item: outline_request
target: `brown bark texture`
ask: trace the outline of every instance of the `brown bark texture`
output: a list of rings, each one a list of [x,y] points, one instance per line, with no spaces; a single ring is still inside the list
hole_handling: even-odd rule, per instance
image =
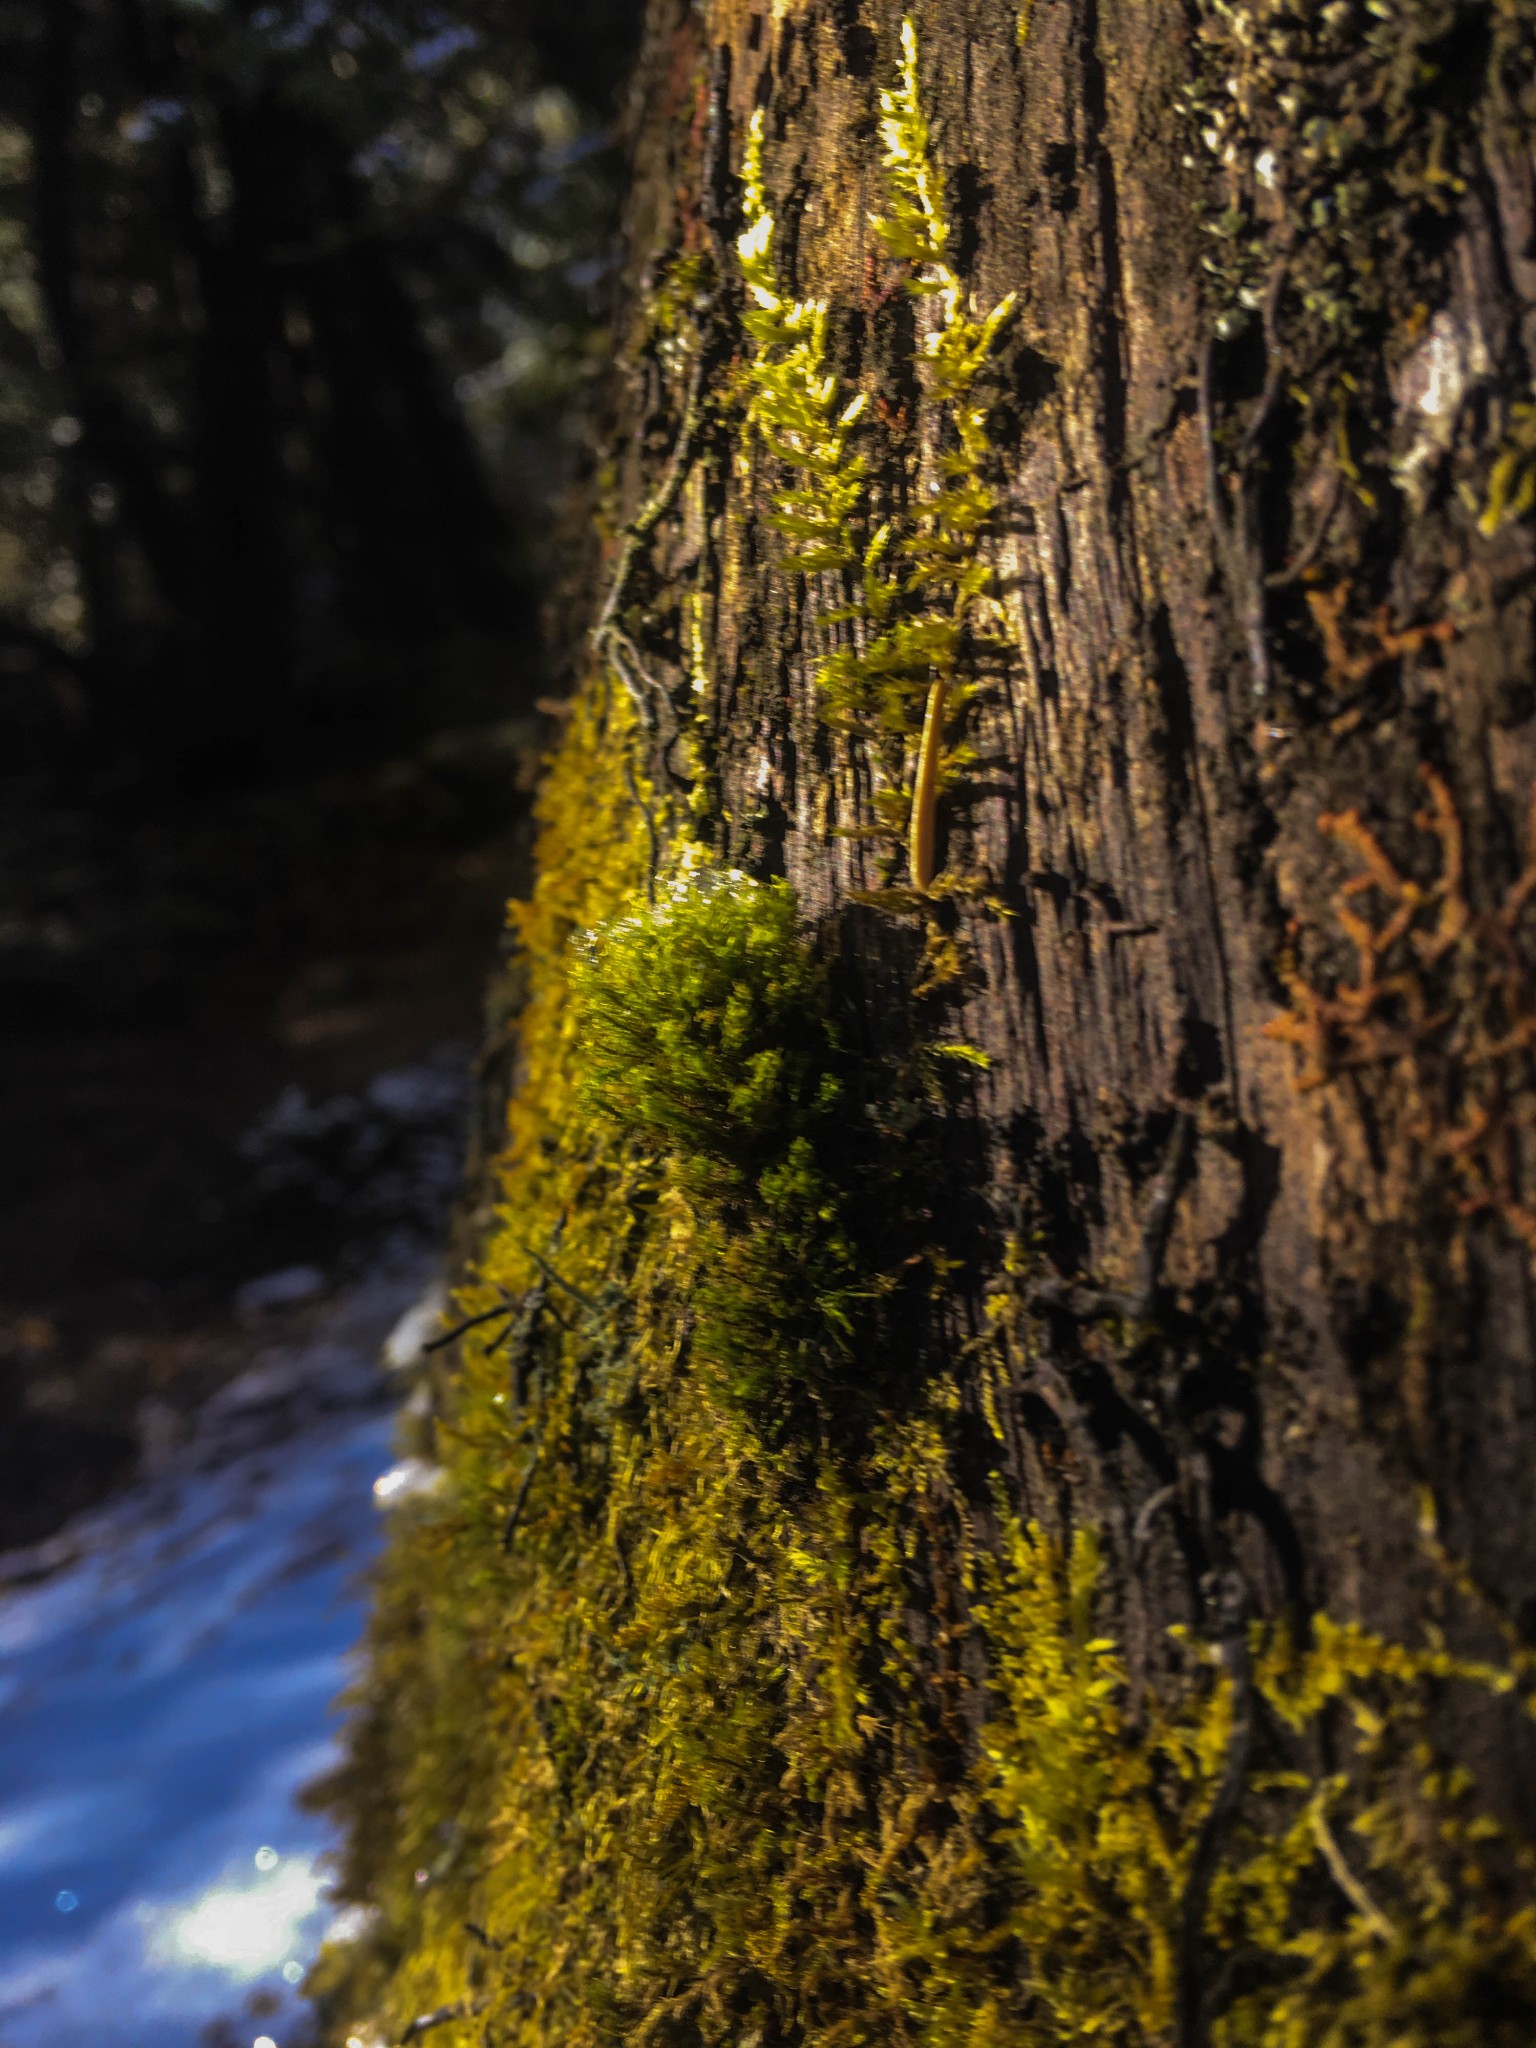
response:
[[[1143,0],[1041,0],[1029,11],[935,1],[921,17],[922,79],[961,272],[981,308],[1019,295],[995,357],[989,421],[997,515],[984,543],[1007,628],[966,731],[976,758],[941,805],[945,869],[985,885],[934,913],[965,960],[948,1023],[991,1058],[973,1104],[991,1244],[1014,1230],[1039,1250],[1055,1343],[1085,1380],[1035,1388],[1058,1427],[1089,1432],[1098,1513],[1123,1528],[1193,1459],[1261,1603],[1331,1606],[1398,1634],[1445,1594],[1420,1534],[1432,1498],[1438,1537],[1505,1612],[1522,1615],[1536,1579],[1528,1485],[1536,1454],[1530,1257],[1536,1236],[1531,1160],[1529,816],[1536,771],[1529,521],[1487,516],[1491,483],[1536,347],[1529,22],[1471,7],[1219,13]],[[895,8],[716,5],[652,11],[631,223],[634,375],[626,454],[636,506],[661,475],[685,396],[643,344],[647,305],[669,260],[737,231],[734,169],[753,108],[765,108],[767,179],[786,291],[828,302],[845,389],[872,393],[891,501],[922,487],[913,302],[871,221],[885,210],[876,101],[898,58]],[[772,480],[721,444],[703,455],[656,547],[647,617],[667,622],[667,590],[703,580],[716,687],[704,750],[721,859],[788,878],[815,922],[840,916],[848,968],[875,1003],[915,950],[914,920],[856,902],[893,879],[884,841],[841,834],[871,824],[868,750],[827,737],[813,684],[826,579],[784,577],[763,518]],[[1132,1371],[1120,1370],[1088,1289],[1127,1293],[1164,1227],[1156,1284],[1173,1326]],[[664,628],[647,660],[674,691],[687,689],[681,645],[667,667]],[[1510,1754],[1503,1783],[1523,1807],[1536,1788]]]

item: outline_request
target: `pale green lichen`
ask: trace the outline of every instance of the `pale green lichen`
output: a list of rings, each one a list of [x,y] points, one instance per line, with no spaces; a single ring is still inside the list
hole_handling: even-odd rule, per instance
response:
[[[1199,0],[1192,14],[1196,82],[1182,93],[1189,171],[1199,173],[1197,211],[1206,246],[1202,260],[1216,335],[1226,340],[1262,328],[1273,388],[1293,414],[1299,447],[1321,462],[1336,417],[1337,466],[1367,516],[1385,509],[1362,470],[1374,470],[1383,488],[1394,467],[1392,440],[1399,427],[1391,365],[1451,291],[1448,229],[1482,172],[1467,109],[1477,98],[1497,133],[1527,135],[1536,109],[1536,10],[1529,0],[1381,0],[1298,9],[1279,0]],[[1457,470],[1456,494],[1496,526],[1518,494],[1525,464],[1520,421],[1497,453],[1486,499],[1471,484],[1464,420],[1433,457]],[[1398,480],[1413,496],[1425,488],[1415,465],[1405,482],[1398,454]]]

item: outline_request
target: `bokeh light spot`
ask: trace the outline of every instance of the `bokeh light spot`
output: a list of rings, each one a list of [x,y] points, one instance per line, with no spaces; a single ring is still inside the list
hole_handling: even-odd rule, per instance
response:
[[[325,1883],[308,1858],[281,1859],[256,1885],[223,1884],[209,1888],[186,1905],[164,1914],[149,1943],[150,1961],[160,1965],[201,1965],[222,1970],[239,1980],[248,1980],[278,1966],[297,1946],[302,1925],[316,1909]]]

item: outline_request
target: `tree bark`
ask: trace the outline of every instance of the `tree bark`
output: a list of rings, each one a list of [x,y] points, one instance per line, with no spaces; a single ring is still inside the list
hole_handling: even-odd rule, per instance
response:
[[[975,1053],[946,1100],[929,1222],[954,1261],[913,1319],[912,1375],[944,1373],[955,1390],[942,1474],[910,1514],[909,1676],[955,1744],[923,1838],[964,1837],[966,1771],[1030,1724],[987,1573],[1015,1525],[1102,1544],[1098,1621],[1119,1644],[1125,1755],[1184,1687],[1217,1684],[1199,1800],[1176,1820],[1165,1979],[1101,2024],[1114,2041],[1517,2040],[1530,1970],[1484,1958],[1445,2009],[1398,1977],[1368,2013],[1359,1986],[1418,1921],[1381,1842],[1419,1839],[1330,1823],[1322,1785],[1365,1781],[1340,1689],[1292,1745],[1275,1650],[1359,1638],[1488,1664],[1485,1681],[1422,1666],[1411,1717],[1429,1752],[1470,1770],[1502,1842],[1490,1896],[1526,1897],[1519,1844],[1536,1824],[1527,1676],[1536,1614],[1533,1078],[1536,856],[1529,396],[1536,325],[1533,18],[1526,7],[1193,8],[1163,0],[1040,0],[1022,10],[931,0],[916,10],[918,81],[956,269],[979,317],[1016,295],[982,370],[985,595],[955,643],[964,701],[936,817],[938,876],[914,888],[908,824],[924,697],[908,694],[901,734],[827,716],[828,655],[868,647],[850,570],[786,566],[785,467],[749,422],[755,348],[738,252],[749,123],[760,108],[772,261],[785,301],[823,303],[840,404],[864,393],[861,548],[882,517],[916,531],[930,492],[964,470],[934,391],[938,299],[877,228],[893,209],[880,97],[899,84],[901,13],[889,5],[655,5],[636,85],[620,362],[604,430],[614,536],[587,597],[611,701],[640,706],[634,790],[661,853],[686,822],[718,868],[789,881],[871,1067],[939,1042]],[[387,1905],[400,1855],[370,1800],[411,1840],[420,1816],[386,1771],[364,1789],[353,1766],[351,1889],[386,1909],[394,1963],[336,1972],[338,2010],[405,2012],[430,1950],[434,1985],[464,1999],[454,2038],[750,2040],[1076,2040],[1085,2009],[1048,1993],[1050,1939],[981,1885],[969,1932],[1011,1929],[971,2036],[919,1968],[863,2035],[800,1957],[731,1978],[683,1956],[647,2006],[527,1989],[506,1927],[455,1942]],[[1228,1929],[1238,1838],[1264,1831],[1259,1773],[1293,1769],[1314,1788],[1286,1820],[1309,1844],[1312,1925],[1360,1946],[1310,1991]],[[481,1761],[431,1792],[436,1819],[512,1766],[461,1693]],[[375,1634],[376,1669],[433,1606],[397,1565]],[[835,1968],[879,1973],[872,1892]],[[492,1898],[511,1848],[490,1834],[462,1883]],[[359,1713],[353,1757],[381,1755],[377,1706]],[[980,1836],[1015,1840],[998,1780]],[[1084,1862],[1081,1913],[1114,1921]],[[835,1832],[837,1796],[801,1790]],[[440,1399],[462,1417],[475,1370]]]
[[[1267,1030],[1284,1013],[1288,934],[1329,945],[1335,985],[1354,979],[1333,893],[1362,869],[1317,823],[1355,808],[1428,883],[1436,862],[1411,820],[1425,805],[1424,767],[1444,775],[1465,828],[1468,898],[1494,913],[1522,874],[1535,765],[1528,526],[1483,536],[1453,484],[1481,485],[1506,405],[1527,390],[1536,304],[1530,152],[1490,82],[1432,240],[1402,199],[1400,264],[1356,340],[1319,342],[1286,282],[1299,229],[1278,195],[1255,219],[1269,268],[1263,312],[1224,340],[1203,268],[1226,183],[1177,107],[1201,80],[1202,44],[1179,7],[1037,7],[1023,49],[999,10],[937,8],[925,26],[925,84],[979,302],[1023,296],[1003,392],[996,572],[1011,641],[1007,671],[975,719],[976,779],[946,805],[951,864],[982,873],[1010,914],[955,912],[976,961],[957,1031],[993,1058],[977,1094],[998,1231],[1034,1222],[1057,1274],[1129,1277],[1138,1252],[1151,1177],[1181,1106],[1204,1123],[1162,1275],[1211,1333],[1220,1361],[1191,1392],[1190,1428],[1232,1417],[1222,1486],[1268,1598],[1345,1602],[1388,1624],[1420,1611],[1430,1580],[1415,1559],[1420,1486],[1434,1489],[1445,1537],[1512,1610],[1528,1595],[1535,1559],[1521,1480],[1536,1454],[1529,1260],[1520,1225],[1444,1198],[1434,1133],[1376,1130],[1375,1060],[1302,1091],[1306,1063]],[[795,289],[843,312],[846,375],[878,387],[906,306],[865,310],[890,284],[870,219],[883,205],[872,96],[891,67],[896,19],[806,8],[768,18],[721,8],[709,42],[729,57],[731,133],[765,101]],[[860,817],[856,770],[824,759],[809,671],[811,597],[776,574],[752,496],[728,487],[715,514],[720,580],[740,578],[755,601],[720,606],[714,649],[720,858],[784,871],[818,920],[881,881],[866,842],[832,835]],[[701,176],[683,122],[653,88],[630,245],[648,263],[687,233],[672,212]],[[848,943],[875,987],[889,970],[890,934],[873,915]],[[1360,397],[1337,431],[1328,387],[1351,375]],[[1393,484],[1417,455],[1423,505]]]

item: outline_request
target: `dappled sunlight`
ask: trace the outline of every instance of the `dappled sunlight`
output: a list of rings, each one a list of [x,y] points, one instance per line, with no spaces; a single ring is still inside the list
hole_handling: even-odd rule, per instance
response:
[[[203,1891],[186,1904],[148,1915],[147,1959],[156,1967],[200,1966],[219,1970],[243,1984],[271,1970],[294,1963],[307,1923],[320,1907],[325,1881],[310,1856],[280,1859],[273,1850],[257,1851],[258,1874],[251,1880],[229,1877]]]
[[[6,2048],[200,2048],[205,2027],[228,2019],[242,2048],[263,2032],[281,2048],[302,2039],[299,1986],[325,1935],[343,1942],[357,1921],[326,1901],[328,1828],[294,1803],[301,1790],[334,1762],[330,1714],[360,1622],[358,1574],[382,1534],[373,1483],[389,1467],[393,1419],[371,1360],[423,1287],[424,1268],[408,1265],[333,1299],[306,1344],[270,1351],[250,1398],[292,1381],[303,1389],[311,1425],[204,1466],[196,1443],[176,1470],[64,1532],[58,1568],[12,1586],[0,1612],[8,1684],[0,1703],[0,2027]],[[254,1411],[241,1397],[209,1417],[249,1427]]]

